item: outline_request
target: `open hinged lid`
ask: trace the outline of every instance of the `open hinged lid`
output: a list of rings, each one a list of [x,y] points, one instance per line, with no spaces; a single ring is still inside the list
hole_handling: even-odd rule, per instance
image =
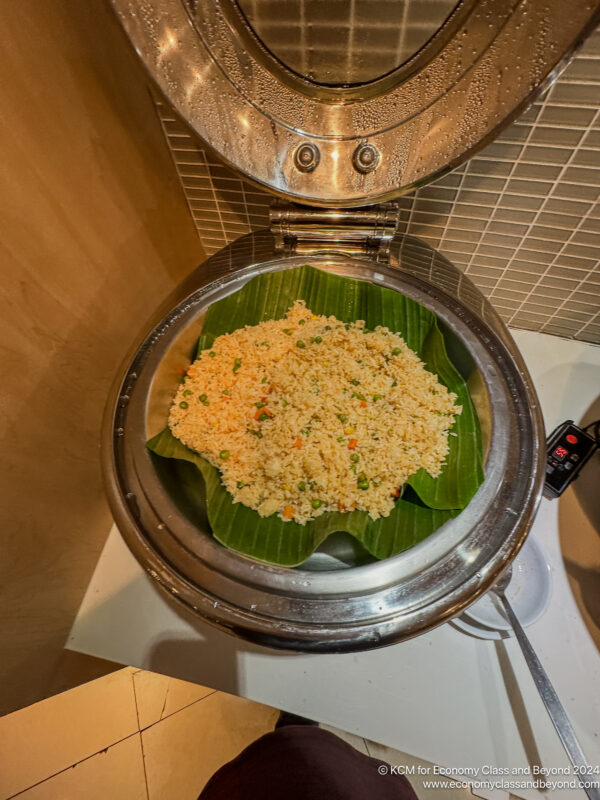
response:
[[[598,0],[382,0],[111,0],[140,57],[174,108],[200,137],[228,163],[253,181],[288,200],[320,206],[357,206],[393,198],[462,163],[516,116],[557,72],[598,18]]]

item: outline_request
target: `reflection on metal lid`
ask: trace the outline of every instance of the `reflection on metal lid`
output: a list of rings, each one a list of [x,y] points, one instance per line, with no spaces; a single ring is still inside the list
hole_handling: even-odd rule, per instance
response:
[[[340,0],[236,0],[248,23],[267,49],[285,65],[298,74],[320,84],[345,85],[361,84],[372,81],[394,70],[414,55],[434,35],[457,5],[456,0],[356,0],[352,2]]]
[[[571,0],[568,14],[564,14],[564,0],[462,0],[437,32],[413,58],[382,77],[360,86],[322,86],[290,70],[253,35],[234,0],[186,0],[187,6],[179,0],[111,0],[140,57],[169,101],[190,127],[232,167],[278,196],[315,206],[359,206],[387,200],[420,186],[465,161],[515,118],[558,73],[567,58],[600,18],[600,3]],[[320,156],[311,170],[299,170],[296,155],[300,145],[311,144]],[[379,157],[374,169],[356,168],[355,152],[367,143]],[[278,0],[274,7],[282,9],[294,0]],[[361,0],[354,0],[353,8],[362,8]]]

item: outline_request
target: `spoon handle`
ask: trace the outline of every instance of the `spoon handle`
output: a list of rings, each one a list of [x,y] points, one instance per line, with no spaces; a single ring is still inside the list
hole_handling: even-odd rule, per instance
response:
[[[497,591],[496,595],[501,601],[515,634],[537,688],[560,739],[571,761],[577,772],[577,776],[585,792],[590,800],[600,800],[600,787],[586,787],[583,782],[593,783],[599,780],[598,776],[592,775],[589,765],[578,741],[567,714],[556,693],[524,630],[518,620],[509,602],[503,592]]]

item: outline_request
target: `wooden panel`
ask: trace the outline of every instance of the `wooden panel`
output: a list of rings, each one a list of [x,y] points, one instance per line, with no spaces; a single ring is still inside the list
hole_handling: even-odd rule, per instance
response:
[[[0,107],[0,304],[0,354],[1,361],[0,436],[2,459],[0,498],[0,629],[0,714],[15,709],[108,669],[107,665],[73,655],[72,666],[61,649],[111,523],[99,474],[98,445],[104,398],[124,353],[164,295],[202,260],[203,255],[149,96],[144,72],[104,0],[54,0],[50,3],[22,0],[4,5],[0,21]]]

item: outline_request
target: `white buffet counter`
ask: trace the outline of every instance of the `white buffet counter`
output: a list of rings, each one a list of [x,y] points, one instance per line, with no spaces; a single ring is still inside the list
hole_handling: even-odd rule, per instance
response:
[[[67,648],[217,688],[330,724],[454,770],[486,767],[487,771],[567,767],[568,762],[514,639],[487,641],[474,638],[448,624],[408,642],[366,653],[342,655],[309,655],[281,653],[245,643],[198,621],[163,596],[130,554],[117,531],[112,529],[67,642]],[[567,498],[572,486],[560,501],[543,500],[531,534],[542,548],[552,573],[552,596],[546,613],[527,631],[572,721],[590,763],[600,764],[600,653],[583,619],[570,588],[560,547],[561,537],[578,535],[578,526],[589,525],[581,505]],[[567,417],[578,421],[597,400],[600,393],[600,347],[524,331],[512,331],[536,384],[548,432]],[[549,796],[559,800],[584,797],[581,790],[560,789]],[[501,788],[477,792],[481,797],[506,798],[508,793]],[[513,794],[526,798],[540,798],[536,789],[513,789]],[[514,773],[495,778],[527,780]],[[570,515],[558,512],[567,501]]]

